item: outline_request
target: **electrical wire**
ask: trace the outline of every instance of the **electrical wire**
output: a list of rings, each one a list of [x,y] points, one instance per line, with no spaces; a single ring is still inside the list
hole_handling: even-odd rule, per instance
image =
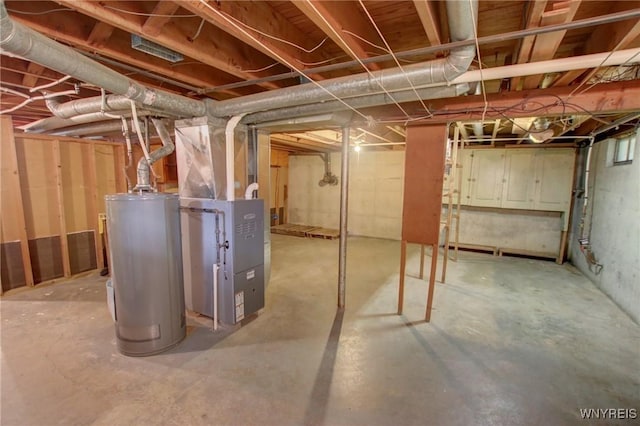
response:
[[[203,17],[198,28],[194,36],[188,38],[188,40],[192,42],[195,41],[200,34],[202,30],[205,23],[205,19]]]
[[[229,19],[226,15],[215,9],[204,0],[200,0],[200,3],[204,5],[212,11],[225,19],[246,35],[252,38],[253,41],[260,44],[280,61],[288,66],[299,74],[304,76],[303,72],[292,64],[291,64],[270,48],[261,42],[254,36],[236,24],[233,20]],[[309,78],[310,82],[318,87],[322,90],[360,116],[366,120],[371,122],[372,118],[365,115],[350,105],[314,80]]]
[[[388,54],[392,52],[391,51],[380,46],[366,39],[355,33],[348,30],[342,29],[342,33],[343,32],[357,38],[362,41],[369,45],[382,51]],[[377,52],[373,54],[377,55]],[[365,8],[366,13],[367,12],[368,15],[368,13]],[[377,33],[380,34],[380,32]],[[375,22],[374,25],[375,27]]]
[[[347,49],[349,54],[360,64],[365,71],[376,83],[402,112],[404,113],[407,118],[410,118],[409,114],[406,111],[384,87],[382,83],[378,80],[352,49],[344,40],[341,36],[326,19],[324,15],[318,11],[314,3],[312,2],[307,3],[313,8],[315,12],[324,22],[338,38],[341,42]]]
[[[12,9],[7,8],[7,12],[8,11],[15,14],[27,15],[31,15],[35,16],[40,15],[45,15],[51,13],[66,11],[74,11],[74,9],[68,8],[60,8],[45,10],[47,11],[33,12],[23,11]]]
[[[243,22],[235,17],[224,12],[219,10],[215,10],[219,15],[231,20],[240,25],[263,36],[280,42],[289,45],[307,53],[312,53],[319,48],[327,41],[328,37],[325,37],[321,42],[311,49],[307,49],[292,42],[264,32]]]
[[[274,63],[258,69],[248,70],[244,69],[240,69],[240,71],[248,73],[256,73],[264,71],[274,67],[280,64],[279,62],[274,62]]]
[[[116,11],[123,13],[137,16],[154,17],[177,18],[188,18],[199,17],[199,15],[193,14],[185,14],[181,15],[169,14],[159,14],[151,13],[137,12],[131,11],[113,6],[106,4],[103,5],[104,8]]]
[[[362,0],[358,0],[361,6],[383,42],[385,45],[388,53],[391,54],[398,67],[401,71],[416,96],[418,100],[426,111],[429,112],[429,109],[426,105],[424,101],[420,96],[417,91],[413,83],[398,60],[398,59],[393,51],[382,33],[369,12],[366,8]]]

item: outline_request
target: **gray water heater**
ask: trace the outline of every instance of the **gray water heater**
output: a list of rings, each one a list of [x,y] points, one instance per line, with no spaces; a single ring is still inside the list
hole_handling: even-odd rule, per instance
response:
[[[105,196],[106,205],[112,280],[115,306],[115,325],[118,349],[123,354],[133,356],[145,356],[164,351],[178,344],[186,334],[179,199],[177,194],[143,193],[109,195]]]
[[[217,307],[219,321],[226,324],[235,324],[264,307],[265,272],[264,263],[264,214],[263,199],[244,199],[232,201],[195,198],[181,198],[181,215],[183,246],[185,299],[187,309],[214,318],[214,302]],[[214,298],[214,271],[217,271],[217,293]]]

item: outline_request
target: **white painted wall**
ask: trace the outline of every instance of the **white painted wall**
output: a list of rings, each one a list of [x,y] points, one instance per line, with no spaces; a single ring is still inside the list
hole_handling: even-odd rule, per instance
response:
[[[356,235],[394,239],[400,239],[401,233],[402,198],[403,191],[404,151],[374,152],[361,151],[360,153],[350,152],[349,235]],[[298,156],[290,155],[289,160],[289,223],[311,225],[339,229],[339,211],[340,185],[319,187],[318,182],[324,174],[324,164],[319,156]],[[341,179],[340,153],[331,154],[332,172]]]
[[[575,201],[573,228],[570,237],[570,260],[575,265],[636,321],[640,323],[640,161],[639,148],[636,140],[635,159],[631,164],[612,166],[613,140],[596,143],[592,153],[592,166],[589,187],[592,208],[590,241],[598,262],[604,265],[601,273],[597,275],[589,270],[588,265],[581,251],[578,241],[580,234],[578,227],[580,222],[579,218],[583,203],[582,196]],[[586,148],[582,151],[583,166],[579,173],[583,176]],[[582,176],[578,182],[583,182]]]

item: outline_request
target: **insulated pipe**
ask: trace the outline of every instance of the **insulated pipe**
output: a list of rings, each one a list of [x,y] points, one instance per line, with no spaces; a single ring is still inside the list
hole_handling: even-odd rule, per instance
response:
[[[218,102],[207,99],[208,109],[211,114],[218,117],[228,117],[243,113],[249,113],[320,102],[334,99],[333,95],[339,98],[364,95],[379,92],[382,87],[386,90],[406,90],[411,88],[408,79],[415,86],[430,84],[446,84],[468,69],[475,56],[475,45],[468,45],[451,51],[449,56],[418,64],[366,73],[351,75],[313,83],[269,91]],[[477,20],[478,0],[460,1],[449,0],[446,4],[452,41],[474,39],[474,24]]]
[[[113,93],[124,96],[145,106],[151,106],[183,117],[200,116],[205,114],[206,110],[203,102],[160,90],[153,90],[109,68],[90,59],[70,48],[44,36],[19,23],[15,22],[9,17],[4,2],[0,0],[0,47],[5,54],[16,55],[62,73],[105,89]]]
[[[71,126],[87,123],[92,123],[112,119],[114,114],[112,113],[103,113],[98,111],[68,118],[52,117],[41,119],[23,126],[18,127],[22,130],[29,133],[38,133],[51,132],[55,130],[62,129]],[[158,113],[147,110],[138,110],[137,112],[139,117],[154,115],[158,115]],[[116,111],[116,115],[120,117],[131,117],[131,109],[124,111]]]
[[[235,197],[235,160],[234,156],[235,152],[235,135],[234,130],[244,115],[245,114],[240,114],[231,118],[227,123],[225,130],[225,143],[226,165],[226,199],[229,201],[234,201]]]
[[[246,124],[255,124],[295,117],[299,117],[346,110],[349,108],[341,102],[334,100],[299,106],[294,106],[249,114],[241,121]],[[384,93],[362,96],[345,99],[347,104],[356,109],[377,106],[393,104],[394,100],[399,103],[415,101],[418,100],[413,90],[406,90],[393,93],[393,99],[388,95]],[[457,84],[450,86],[432,87],[424,89],[417,89],[418,94],[422,100],[455,97],[469,92],[469,84]]]
[[[62,128],[53,131],[49,134],[56,136],[75,137],[101,135],[118,131],[122,129],[122,124],[120,120],[112,120],[110,121],[105,121],[96,123],[86,124]]]
[[[350,132],[348,127],[342,127],[342,145],[341,168],[341,182],[340,205],[340,226],[339,249],[339,266],[338,289],[338,309],[345,309],[346,283],[347,238],[348,200],[348,184],[349,162],[349,136]]]
[[[64,103],[60,103],[58,99],[54,98],[47,100],[46,104],[49,110],[56,116],[62,118],[69,118],[74,116],[103,111],[106,112],[116,112],[130,109],[130,99],[125,96],[119,95],[109,95],[104,97],[100,96],[93,97],[75,100]]]
[[[245,192],[245,199],[247,199],[248,200],[253,199],[253,192],[258,190],[259,188],[259,184],[256,182],[249,184]]]

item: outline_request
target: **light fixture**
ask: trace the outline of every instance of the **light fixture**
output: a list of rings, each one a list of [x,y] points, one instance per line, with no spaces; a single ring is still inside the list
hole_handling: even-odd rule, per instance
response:
[[[139,51],[155,56],[173,63],[179,62],[183,60],[183,55],[151,41],[134,34],[131,34],[131,47]]]
[[[551,124],[548,119],[544,118],[536,118],[532,124],[533,129],[530,129],[528,136],[529,140],[534,143],[542,143],[551,139],[554,135],[554,130],[549,128]]]
[[[356,145],[354,148],[355,153],[356,152],[360,152],[361,151],[361,147],[360,145]]]
[[[554,133],[552,129],[545,129],[547,130],[537,131],[530,131],[528,136],[530,141],[537,144],[542,143],[551,139],[554,135]]]

